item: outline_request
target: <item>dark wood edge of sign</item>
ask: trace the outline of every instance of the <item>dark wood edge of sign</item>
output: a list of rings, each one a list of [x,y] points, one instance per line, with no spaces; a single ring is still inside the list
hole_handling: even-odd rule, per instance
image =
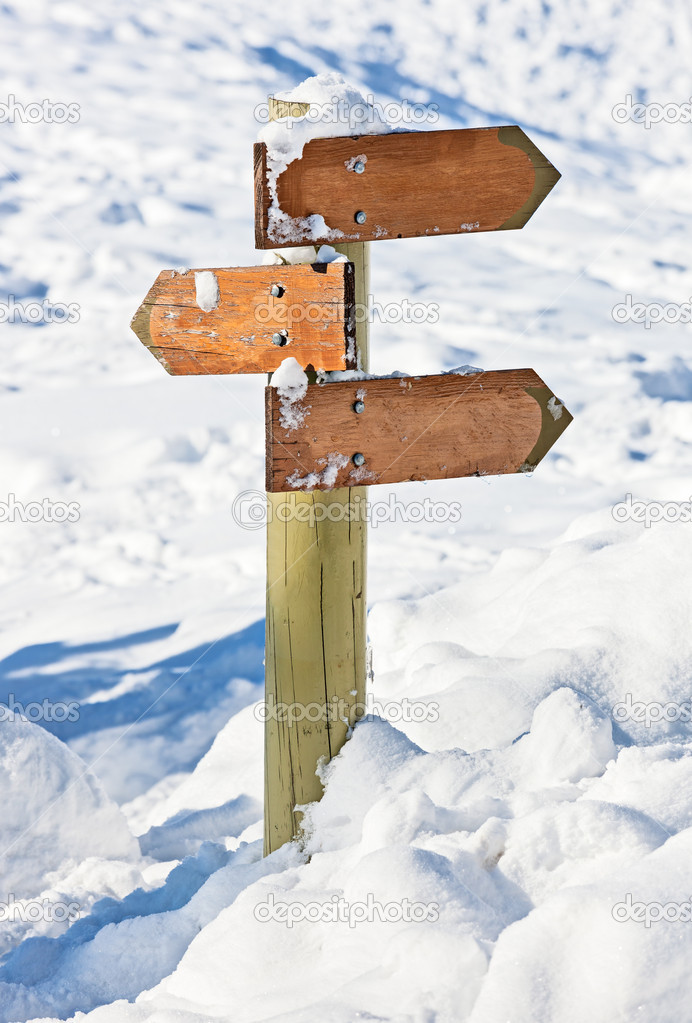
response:
[[[535,399],[541,409],[542,421],[539,436],[534,447],[519,470],[525,472],[532,472],[545,456],[574,418],[564,405],[556,399],[560,412],[557,419],[547,404],[556,397],[546,384],[539,387],[526,387],[525,392]]]
[[[132,318],[130,326],[140,341],[154,356],[170,375],[175,375],[160,349],[154,345],[151,335],[151,311],[154,305],[156,282],[152,286]]]
[[[552,189],[561,176],[560,172],[552,165],[520,127],[516,126],[503,126],[498,129],[498,141],[503,144],[518,148],[527,154],[534,168],[535,173],[534,186],[531,194],[523,206],[502,224],[499,230],[520,229],[524,226]]]
[[[255,142],[253,148],[255,207],[255,248],[261,250],[271,247],[271,244],[267,238],[268,226],[268,212],[270,204],[267,182],[267,146],[263,143]]]

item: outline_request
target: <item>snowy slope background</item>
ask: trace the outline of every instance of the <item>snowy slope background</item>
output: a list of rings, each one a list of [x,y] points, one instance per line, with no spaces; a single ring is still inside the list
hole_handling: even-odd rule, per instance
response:
[[[0,5],[0,101],[77,103],[80,120],[71,124],[0,123],[0,301],[77,304],[78,323],[0,324],[0,501],[78,503],[74,523],[0,521],[0,700],[78,708],[66,721],[0,720],[0,899],[77,906],[78,921],[0,919],[0,1021],[80,1018],[95,1023],[370,1019],[402,1023],[681,1020],[692,996],[690,922],[617,922],[612,909],[626,899],[665,906],[690,902],[687,866],[692,848],[691,522],[617,522],[610,510],[628,494],[645,501],[688,502],[692,491],[692,366],[689,323],[617,323],[611,310],[625,300],[686,306],[692,301],[690,124],[617,123],[611,110],[624,101],[689,104],[692,22],[685,1],[475,2],[380,0],[337,8],[320,3],[35,2]],[[441,128],[519,123],[564,177],[524,231],[374,244],[372,290],[378,302],[436,302],[441,312],[436,325],[374,324],[371,369],[430,373],[467,363],[488,369],[532,366],[576,417],[535,475],[377,488],[376,499],[459,501],[464,517],[457,525],[386,523],[371,531],[369,583],[376,694],[394,719],[366,721],[327,771],[327,795],[309,813],[308,857],[292,846],[261,860],[262,728],[253,709],[263,694],[264,536],[233,521],[238,494],[264,489],[262,378],[168,378],[129,330],[129,320],[161,268],[255,264],[251,145],[262,125],[252,113],[272,93],[324,72],[338,72],[375,100],[435,103]],[[254,911],[271,896],[308,903],[332,900],[440,903],[437,923],[260,922]],[[678,720],[646,725],[615,712],[629,694],[634,701],[680,705]],[[438,721],[410,725],[395,719],[405,697],[439,705]]]

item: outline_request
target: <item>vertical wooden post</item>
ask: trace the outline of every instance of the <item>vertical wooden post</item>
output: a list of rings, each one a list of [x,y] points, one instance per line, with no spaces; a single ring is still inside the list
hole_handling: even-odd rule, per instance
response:
[[[269,511],[267,534],[266,682],[264,856],[297,836],[302,815],[294,808],[322,797],[322,785],[315,773],[319,762],[330,759],[343,747],[357,705],[365,702],[366,664],[366,581],[367,557],[366,486],[325,492],[268,495]],[[368,370],[368,324],[365,314],[369,291],[369,246],[366,242],[333,246],[355,265],[356,343],[359,369]],[[270,118],[305,113],[308,108],[269,99]],[[349,512],[349,504],[359,509],[356,519]],[[334,708],[343,718],[331,719]]]

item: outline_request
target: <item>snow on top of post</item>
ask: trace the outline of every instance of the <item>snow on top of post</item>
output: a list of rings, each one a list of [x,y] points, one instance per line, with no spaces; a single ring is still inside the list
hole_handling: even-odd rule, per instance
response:
[[[290,103],[311,104],[304,114],[296,116],[292,115],[266,123],[261,129],[257,139],[267,146],[267,182],[271,203],[268,213],[268,229],[270,237],[279,242],[289,242],[304,239],[337,241],[344,233],[329,227],[321,215],[315,214],[302,220],[294,220],[281,210],[277,194],[277,180],[291,162],[301,158],[305,144],[313,139],[357,135],[390,133],[397,130],[387,122],[373,104],[369,103],[357,88],[347,83],[340,73],[324,73],[307,79],[292,89],[275,95],[274,99]]]
[[[310,103],[310,108],[304,115],[287,117],[268,122],[259,132],[257,140],[266,144],[271,169],[279,176],[293,160],[301,158],[305,144],[312,139],[355,135],[392,133],[396,129],[385,121],[375,106],[368,102],[358,89],[346,82],[340,73],[324,73],[307,79],[289,91],[277,93],[274,98],[289,103]]]

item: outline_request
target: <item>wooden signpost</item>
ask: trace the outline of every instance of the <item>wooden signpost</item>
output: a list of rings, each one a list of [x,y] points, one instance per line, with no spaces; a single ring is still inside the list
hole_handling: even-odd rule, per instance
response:
[[[285,395],[266,387],[267,490],[268,494],[265,743],[265,856],[298,835],[303,805],[321,797],[318,767],[339,752],[365,704],[367,485],[532,471],[571,421],[571,415],[531,369],[413,377],[368,377],[368,323],[353,310],[367,308],[369,291],[369,241],[522,228],[560,176],[518,126],[316,139],[274,180],[266,146],[254,146],[256,243],[259,249],[330,243],[347,261],[161,273],[132,321],[134,331],[170,374],[274,372],[291,355],[309,373],[310,384],[286,417]],[[269,99],[270,117],[305,116],[310,106]],[[362,379],[316,383],[316,372],[355,368]]]

